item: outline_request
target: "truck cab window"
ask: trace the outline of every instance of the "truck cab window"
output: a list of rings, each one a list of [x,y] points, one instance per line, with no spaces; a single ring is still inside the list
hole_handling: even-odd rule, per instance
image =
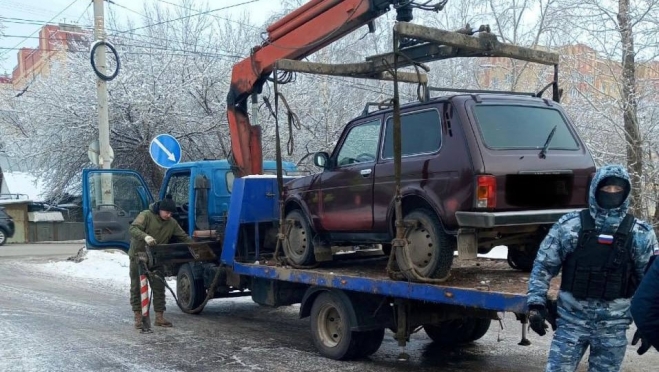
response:
[[[365,163],[374,162],[376,158],[378,144],[380,136],[380,121],[376,120],[353,127],[349,132],[337,156],[337,166],[343,166],[358,163]]]
[[[190,172],[184,173],[174,173],[168,180],[166,190],[166,194],[171,195],[177,207],[177,212],[174,216],[184,230],[188,230],[188,214],[189,202],[190,180]]]
[[[177,206],[188,203],[189,196],[190,178],[190,174],[188,173],[173,174],[169,179],[166,193],[172,196]]]

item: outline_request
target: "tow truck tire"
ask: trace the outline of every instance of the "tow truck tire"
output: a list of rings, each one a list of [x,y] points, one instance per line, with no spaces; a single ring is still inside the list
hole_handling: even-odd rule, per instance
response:
[[[491,319],[483,318],[477,318],[473,320],[477,321],[476,322],[471,338],[471,342],[481,339],[487,332],[489,330],[491,323]]]
[[[350,310],[347,306],[353,306],[349,303],[347,304],[342,299],[330,292],[323,292],[317,296],[313,303],[310,316],[310,321],[313,343],[322,355],[331,359],[340,360],[344,360],[352,358],[360,354],[360,345],[366,337],[350,330],[351,326],[349,316]]]
[[[489,329],[491,323],[491,319],[483,318],[468,318],[466,319],[457,319],[443,322],[438,325],[424,325],[424,329],[426,333],[434,342],[443,346],[459,345],[469,343],[477,340],[483,337]]]
[[[294,220],[295,223],[290,232],[288,238],[284,240],[283,247],[287,258],[291,260],[294,265],[304,266],[313,265],[315,262],[315,258],[313,240],[313,233],[307,219],[302,211],[298,209],[295,209],[288,213],[285,218]]]
[[[354,358],[360,358],[367,357],[375,353],[380,347],[382,343],[384,338],[385,332],[384,328],[375,330],[360,332],[356,332],[356,337],[358,337],[358,342],[357,351],[353,357]]]
[[[434,212],[426,208],[419,208],[412,211],[404,217],[407,220],[418,220],[417,228],[409,233],[406,237],[410,243],[409,250],[397,248],[395,254],[400,269],[411,280],[417,279],[409,274],[411,268],[407,264],[409,260],[420,275],[425,278],[432,278],[439,279],[448,277],[453,261],[455,251],[457,247],[457,243],[456,239],[445,232],[439,220]]]
[[[532,270],[536,255],[538,250],[537,248],[534,249],[528,245],[523,248],[519,246],[510,246],[508,249],[507,260],[510,267],[516,270],[524,272],[531,272]]]
[[[195,278],[192,266],[186,262],[179,268],[177,276],[177,294],[180,305],[187,311],[194,310],[200,306],[204,302],[206,295],[206,291],[204,287],[203,279],[199,278]],[[194,314],[199,314],[202,312],[203,308],[191,313]]]

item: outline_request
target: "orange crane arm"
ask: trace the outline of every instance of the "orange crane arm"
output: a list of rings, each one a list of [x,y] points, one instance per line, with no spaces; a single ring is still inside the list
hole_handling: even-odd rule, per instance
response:
[[[247,100],[251,94],[260,94],[263,86],[272,72],[274,64],[281,59],[299,60],[334,42],[358,28],[369,23],[389,10],[392,5],[396,7],[398,14],[398,20],[408,21],[412,19],[411,7],[404,5],[409,0],[312,0],[271,25],[267,28],[268,38],[261,46],[253,48],[251,55],[233,66],[230,90],[227,97],[227,113],[234,166],[237,167],[239,177],[262,173],[262,156],[261,129],[259,125],[251,126],[247,110]]]

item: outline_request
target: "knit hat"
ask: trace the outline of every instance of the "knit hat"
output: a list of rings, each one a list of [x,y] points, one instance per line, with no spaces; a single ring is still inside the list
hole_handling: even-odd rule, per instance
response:
[[[166,198],[162,200],[161,200],[159,204],[159,210],[171,212],[173,213],[176,212],[176,205],[174,201],[170,198]]]

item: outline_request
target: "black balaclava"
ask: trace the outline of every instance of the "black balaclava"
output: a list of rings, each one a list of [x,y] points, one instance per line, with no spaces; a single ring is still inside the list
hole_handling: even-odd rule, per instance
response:
[[[604,209],[614,209],[620,207],[626,199],[629,193],[630,189],[629,183],[624,179],[619,177],[611,176],[603,179],[599,184],[596,193],[596,201],[599,206]],[[613,193],[602,191],[601,188],[610,185],[623,187],[622,191]]]

